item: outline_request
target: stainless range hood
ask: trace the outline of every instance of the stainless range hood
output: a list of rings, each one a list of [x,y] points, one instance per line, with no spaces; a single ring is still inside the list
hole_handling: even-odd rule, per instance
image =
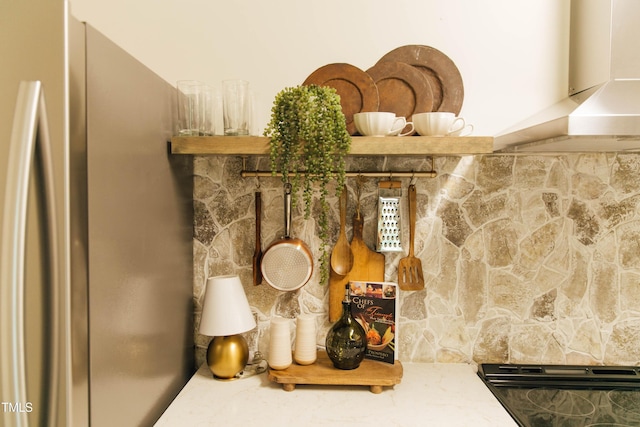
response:
[[[496,150],[518,152],[627,151],[640,150],[640,0],[572,0],[571,7],[569,77],[569,97],[495,137]]]

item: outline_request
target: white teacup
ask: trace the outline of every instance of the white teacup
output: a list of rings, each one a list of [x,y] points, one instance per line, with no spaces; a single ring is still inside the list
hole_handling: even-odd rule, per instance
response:
[[[387,112],[364,112],[354,114],[354,122],[358,131],[361,135],[381,137],[388,136],[404,136],[408,135],[414,131],[414,127],[412,122],[407,122],[405,117],[396,117],[395,113]],[[410,131],[405,133],[400,133],[408,124],[410,127]]]
[[[424,113],[413,114],[413,120],[416,131],[423,136],[460,136],[466,131],[465,135],[470,134],[473,129],[473,125],[466,125],[464,118],[460,117],[456,117],[454,113],[448,112],[428,112]]]

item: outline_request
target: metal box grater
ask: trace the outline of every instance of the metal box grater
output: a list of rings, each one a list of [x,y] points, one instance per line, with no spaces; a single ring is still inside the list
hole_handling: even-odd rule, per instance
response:
[[[400,210],[400,201],[401,197],[385,197],[379,196],[378,205],[378,227],[377,252],[402,252]]]

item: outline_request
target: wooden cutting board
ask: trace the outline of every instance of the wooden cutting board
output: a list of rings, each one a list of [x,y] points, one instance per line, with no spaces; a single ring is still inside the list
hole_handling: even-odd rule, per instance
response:
[[[363,221],[355,214],[353,220],[353,237],[351,243],[351,247],[354,258],[353,266],[350,272],[345,276],[340,276],[330,270],[329,285],[329,322],[335,322],[340,318],[342,311],[342,301],[344,297],[345,285],[351,281],[384,281],[385,261],[385,256],[370,249],[362,239]]]
[[[341,317],[342,311],[342,300],[344,299],[345,291],[345,285],[349,283],[349,275],[342,276],[337,274],[333,269],[330,269],[329,280],[329,321],[333,323],[337,321]],[[355,252],[354,254],[354,263],[355,261]]]

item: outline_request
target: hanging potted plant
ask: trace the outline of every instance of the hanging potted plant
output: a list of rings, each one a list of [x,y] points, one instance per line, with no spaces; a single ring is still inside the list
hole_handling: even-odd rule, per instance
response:
[[[320,207],[320,211],[317,219],[320,241],[320,279],[323,284],[328,279],[329,243],[328,229],[329,225],[328,217],[330,207],[326,199],[329,193],[329,185],[335,180],[336,196],[340,196],[345,180],[345,156],[350,149],[351,137],[346,128],[346,121],[341,106],[339,96],[334,88],[314,85],[305,85],[284,89],[276,95],[271,112],[271,118],[263,134],[270,138],[270,151],[271,169],[274,175],[281,171],[283,182],[292,184],[293,200],[295,205],[297,191],[301,186],[305,210],[305,218],[310,218],[314,196],[317,191]]]

